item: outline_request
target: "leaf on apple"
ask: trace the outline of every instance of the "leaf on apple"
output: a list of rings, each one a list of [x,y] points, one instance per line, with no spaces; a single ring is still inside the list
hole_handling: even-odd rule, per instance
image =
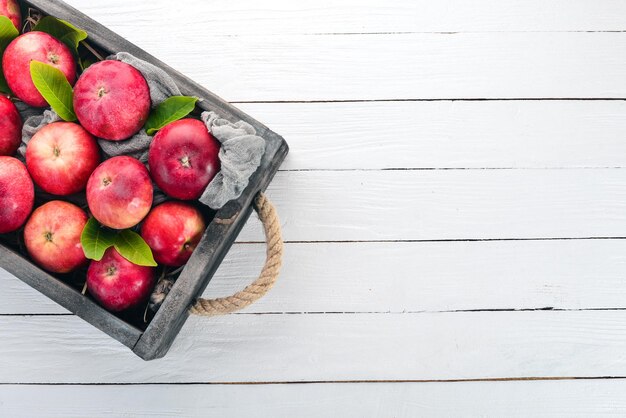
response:
[[[80,42],[87,39],[88,35],[86,32],[74,26],[66,21],[55,18],[51,16],[46,16],[37,23],[33,29],[33,31],[39,31],[44,32],[58,39],[68,46],[69,49],[78,55],[78,47]]]
[[[83,230],[81,236],[81,242],[86,258],[98,261],[102,259],[106,250],[114,245],[116,237],[116,233],[109,229],[102,227],[95,218],[91,217],[88,221]]]
[[[0,58],[1,58],[5,50],[12,40],[19,36],[19,33],[12,22],[8,17],[4,16],[0,16]],[[2,71],[0,71],[0,91],[6,93],[11,93],[7,83]]]
[[[148,135],[153,135],[159,130],[171,123],[181,119],[193,111],[198,100],[198,97],[178,96],[172,96],[164,101],[152,110],[146,123],[145,128]]]
[[[30,71],[33,82],[39,92],[46,100],[57,114],[65,121],[76,121],[77,119],[73,107],[73,91],[71,86],[65,76],[59,69],[44,63],[33,61],[30,64]]]
[[[116,250],[127,260],[134,264],[142,266],[156,267],[157,265],[150,248],[140,235],[130,230],[121,230],[116,236],[114,245]]]

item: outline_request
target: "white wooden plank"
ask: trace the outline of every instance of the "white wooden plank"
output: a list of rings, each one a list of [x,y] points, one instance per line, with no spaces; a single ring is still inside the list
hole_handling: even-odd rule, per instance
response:
[[[156,27],[166,29],[174,27],[182,31],[192,28],[194,32],[213,37],[223,35],[329,33],[396,32],[523,31],[566,31],[623,30],[626,25],[626,7],[624,3],[616,0],[596,2],[587,0],[574,2],[563,0],[551,1],[531,0],[523,2],[512,0],[498,1],[478,0],[470,3],[460,0],[392,0],[388,1],[372,0],[320,0],[313,3],[304,3],[285,0],[273,0],[260,3],[250,0],[240,0],[236,2],[225,0],[185,0],[175,7],[167,0],[154,0],[150,2],[129,2],[122,0],[112,0],[106,3],[83,0],[68,0],[70,4],[116,30],[154,32]]]
[[[280,418],[304,418],[337,417],[349,418],[378,417],[382,418],[447,417],[457,416],[470,417],[502,416],[511,417],[586,417],[622,416],[626,414],[626,403],[623,396],[626,386],[625,380],[570,380],[566,381],[521,381],[499,382],[327,384],[245,385],[71,386],[3,386],[0,391],[0,405],[4,414],[13,418],[32,417],[84,418],[86,414],[93,418],[115,416],[204,418],[210,413],[224,418],[248,416]]]
[[[578,241],[443,242],[415,243],[373,243],[287,244],[283,273],[272,292],[243,312],[387,312],[495,309],[520,309],[552,307],[562,309],[609,308],[623,307],[626,300],[626,240],[586,240]],[[205,293],[205,297],[226,296],[250,283],[258,272],[264,259],[264,245],[236,245],[226,259]]]
[[[527,309],[551,307],[558,309],[626,308],[626,240],[574,240],[568,241],[452,242],[402,243],[355,243],[287,244],[283,269],[280,279],[268,295],[242,312],[251,313],[297,312],[400,312],[496,309]],[[264,259],[264,246],[260,244],[234,245],[203,295],[210,298],[229,295],[251,283],[259,271]],[[66,313],[67,311],[0,269],[0,314]]]
[[[562,170],[464,170],[283,172],[278,174],[269,188],[269,196],[277,206],[283,226],[284,238],[289,241],[398,240],[487,239],[513,238],[600,237],[626,236],[626,213],[623,206],[626,201],[626,169],[566,169]],[[239,241],[262,240],[262,233],[257,222],[249,222],[239,237]]]
[[[180,32],[167,26],[157,26],[161,36],[154,36],[154,31],[140,31],[130,27],[120,34],[229,101],[278,101],[490,98],[626,98],[626,80],[623,76],[626,59],[622,51],[626,49],[626,37],[621,33],[525,33],[411,34],[359,35],[347,36],[325,35],[265,35],[224,37],[198,45],[197,39],[201,35],[185,26]],[[169,37],[177,42],[162,42]]]
[[[626,166],[626,102],[622,101],[439,101],[433,102],[299,103],[245,103],[238,106],[285,137],[292,148],[282,169],[371,169],[394,168],[472,168],[620,167]]]
[[[69,312],[42,294],[32,288],[0,267],[0,314],[10,315],[19,314],[65,314]]]
[[[297,315],[234,315],[210,319],[193,317],[189,320],[166,358],[146,363],[120,344],[74,316],[0,317],[0,383],[64,383],[248,382],[457,379],[564,376],[626,376],[626,311],[577,311],[557,312],[533,311],[529,312],[483,312],[461,313]]]

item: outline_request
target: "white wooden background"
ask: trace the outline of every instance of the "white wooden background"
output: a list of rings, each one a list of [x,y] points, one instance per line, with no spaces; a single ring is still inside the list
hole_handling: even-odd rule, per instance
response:
[[[204,85],[285,136],[292,152],[268,192],[280,210],[286,242],[285,270],[276,288],[263,300],[243,313],[214,319],[190,318],[166,359],[145,363],[116,342],[0,270],[0,415],[4,417],[155,417],[244,417],[589,416],[626,415],[626,91],[626,2],[619,0],[318,0],[310,3],[287,0],[190,0],[110,1],[70,0],[71,4]],[[264,247],[257,220],[248,225],[209,287],[206,296],[226,295],[248,283],[261,267]]]

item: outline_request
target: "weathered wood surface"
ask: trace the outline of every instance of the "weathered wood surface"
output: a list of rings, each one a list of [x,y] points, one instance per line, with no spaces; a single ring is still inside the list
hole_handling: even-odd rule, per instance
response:
[[[268,192],[279,208],[287,240],[284,274],[267,298],[239,315],[209,320],[192,318],[167,358],[144,364],[119,344],[43,298],[6,273],[0,272],[0,368],[0,410],[38,416],[114,415],[151,416],[204,416],[209,411],[228,416],[562,416],[624,416],[622,379],[599,379],[605,376],[625,377],[626,211],[624,68],[626,3],[619,1],[405,1],[386,2],[342,0],[306,4],[279,0],[266,2],[185,0],[175,7],[163,0],[143,2],[69,0],[75,6],[236,105],[286,137],[292,147],[290,156]],[[253,216],[204,295],[223,296],[253,279],[263,261],[262,231]],[[589,377],[593,380],[437,383],[330,383],[337,380],[507,379]],[[316,380],[321,384],[245,384]],[[50,409],[35,408],[33,398]],[[100,385],[125,382],[141,385]]]
[[[160,0],[147,5],[119,0],[111,0],[105,4],[88,0],[68,0],[69,3],[90,15],[97,16],[102,23],[129,31],[151,33],[156,25],[163,29],[174,28],[183,33],[190,27],[210,37],[269,34],[306,34],[329,33],[333,34],[407,32],[495,32],[622,31],[626,25],[622,2],[618,0],[607,0],[600,2],[557,0],[547,2],[540,0],[529,0],[525,1],[505,0],[495,2],[488,0],[478,0],[471,3],[461,0],[392,0],[381,2],[374,0],[320,0],[305,6],[289,0],[272,0],[261,7],[255,0],[212,0],[208,9],[205,0],[187,0],[178,7],[171,7],[171,3]],[[129,16],[136,17],[131,22]]]
[[[533,101],[440,101],[329,103],[241,103],[238,107],[261,120],[270,127],[288,138],[292,151],[280,170],[330,170],[406,168],[587,168],[626,167],[626,101]]]
[[[319,171],[279,172],[267,192],[279,209],[286,241],[436,240],[618,237],[626,237],[626,212],[623,207],[626,196],[626,170],[609,169],[502,170],[451,170]],[[258,223],[248,223],[238,238],[242,241],[262,241],[262,230]]]
[[[190,317],[166,358],[144,362],[119,343],[74,316],[22,316],[4,317],[0,323],[1,383],[194,383],[232,383],[277,382],[434,380],[626,376],[626,312],[622,310],[566,311],[391,313],[358,313],[233,315],[211,319]],[[29,361],[15,362],[16,355]]]
[[[457,416],[483,418],[487,416],[505,417],[577,417],[620,416],[626,414],[626,407],[623,395],[626,386],[623,380],[572,380],[568,381],[540,381],[445,383],[381,383],[269,385],[180,385],[130,386],[4,386],[0,392],[0,405],[11,418],[32,418],[23,406],[37,399],[37,404],[49,417],[64,418],[83,418],[86,410],[92,418],[108,418],[112,416],[126,416],[135,418],[172,417],[205,418],[208,411],[221,417],[266,416],[277,418],[291,418],[295,416],[305,418],[336,417],[351,418],[374,417],[382,418],[453,417]],[[93,402],[97,399],[109,399],[113,402]]]
[[[253,101],[421,100],[503,98],[626,98],[626,81],[623,76],[626,58],[621,52],[626,48],[626,40],[621,33],[605,32],[589,33],[585,32],[473,33],[444,34],[424,33],[397,34],[315,35],[251,35],[232,37],[214,37],[201,44],[203,54],[188,48],[198,36],[186,26],[176,29],[161,25],[159,36],[129,28],[119,33],[158,58],[228,101],[240,102]],[[163,37],[177,39],[168,47],[164,47]]]

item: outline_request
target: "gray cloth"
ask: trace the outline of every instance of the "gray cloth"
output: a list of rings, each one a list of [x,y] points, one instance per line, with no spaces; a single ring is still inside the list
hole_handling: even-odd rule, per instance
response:
[[[22,121],[26,121],[29,117],[34,116],[42,115],[45,109],[31,107],[24,103],[25,102],[17,101],[13,103],[15,104],[22,119]]]
[[[202,118],[208,129],[221,144],[220,154],[221,170],[207,187],[199,200],[213,209],[220,209],[229,201],[239,197],[248,184],[249,178],[257,169],[265,150],[265,140],[257,135],[255,129],[244,121],[231,122],[220,117],[215,112],[202,112]],[[131,65],[141,72],[148,83],[153,107],[159,104],[169,97],[181,94],[173,79],[163,70],[151,64],[141,60],[127,53],[122,52],[108,58],[122,61]],[[143,129],[129,140],[119,141],[97,140],[102,150],[104,159],[122,155],[128,155],[147,164],[149,148],[152,138]],[[25,107],[19,110],[25,120],[22,136],[22,144],[19,150],[21,157],[25,155],[26,145],[35,133],[48,124],[62,120],[53,110],[46,110],[41,114],[41,110]],[[155,205],[167,199],[161,191],[155,188]]]
[[[249,183],[249,179],[259,166],[262,157],[265,151],[265,140],[256,134],[256,130],[249,124],[243,121],[233,123],[219,117],[215,112],[203,112],[201,116],[208,129],[221,144],[219,155],[221,165],[221,169],[205,190],[199,200],[213,209],[218,209],[224,206],[227,202],[240,196]]]
[[[147,135],[145,130],[142,129],[141,131],[129,139],[121,141],[111,141],[102,139],[98,139],[98,143],[102,150],[105,159],[111,158],[115,156],[126,155],[137,159],[146,165],[148,162],[148,155],[149,147],[153,137]]]

